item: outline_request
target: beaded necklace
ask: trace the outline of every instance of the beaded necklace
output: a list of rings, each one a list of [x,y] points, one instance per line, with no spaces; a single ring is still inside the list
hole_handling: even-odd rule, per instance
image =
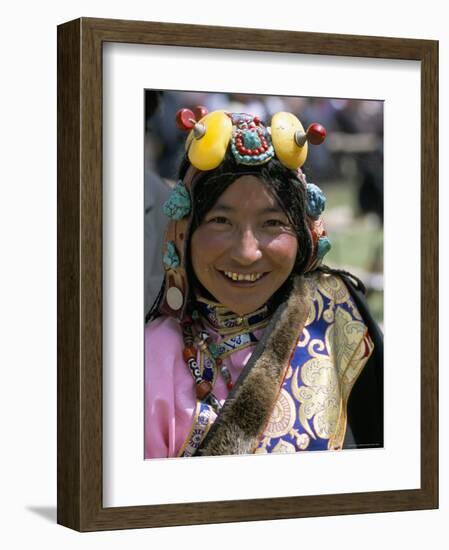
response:
[[[268,324],[269,318],[268,307],[264,307],[251,314],[239,316],[227,310],[221,305],[199,297],[192,313],[182,324],[184,345],[183,356],[194,380],[197,399],[210,404],[217,414],[221,408],[221,404],[212,391],[217,371],[218,369],[230,392],[234,384],[228,367],[224,364],[223,359],[235,351],[243,349],[257,342],[254,331],[263,328]],[[214,329],[222,338],[221,342],[217,343],[212,342],[208,330]],[[197,348],[199,351],[200,365],[197,360]]]

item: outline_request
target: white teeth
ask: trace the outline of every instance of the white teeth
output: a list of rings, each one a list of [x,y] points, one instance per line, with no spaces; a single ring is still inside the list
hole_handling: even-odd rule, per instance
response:
[[[226,276],[234,281],[244,281],[242,280],[253,282],[261,278],[263,274],[263,273],[244,274],[232,272],[223,272]]]

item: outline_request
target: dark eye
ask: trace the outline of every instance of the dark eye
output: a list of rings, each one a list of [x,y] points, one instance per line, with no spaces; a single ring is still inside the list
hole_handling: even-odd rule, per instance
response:
[[[271,219],[264,222],[264,225],[270,227],[275,227],[288,225],[285,221],[277,219]]]
[[[208,220],[208,223],[225,224],[231,223],[230,222],[228,218],[221,216],[216,216]]]

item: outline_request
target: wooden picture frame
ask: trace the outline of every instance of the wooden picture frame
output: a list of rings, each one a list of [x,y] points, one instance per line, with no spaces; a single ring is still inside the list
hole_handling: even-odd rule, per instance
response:
[[[130,21],[83,18],[58,26],[58,516],[58,523],[80,531],[166,526],[428,509],[438,507],[438,163],[438,42],[425,40],[372,37]],[[225,501],[104,508],[102,500],[102,152],[102,47],[104,42],[167,45],[225,49],[410,60],[421,62],[421,420],[421,489],[416,489]]]

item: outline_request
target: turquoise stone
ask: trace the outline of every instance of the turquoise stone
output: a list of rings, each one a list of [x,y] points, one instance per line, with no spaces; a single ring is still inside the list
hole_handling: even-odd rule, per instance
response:
[[[169,241],[166,246],[166,250],[163,258],[163,262],[166,268],[166,269],[175,268],[179,267],[180,261],[173,241]]]
[[[239,152],[237,147],[235,143],[235,136],[233,136],[231,143],[231,149],[235,159],[238,164],[252,165],[256,165],[263,164],[273,158],[274,154],[274,150],[271,141],[270,137],[267,133],[265,137],[269,145],[267,151],[257,155],[243,155]],[[256,139],[261,143],[258,135],[253,132],[248,131],[243,135],[255,134]],[[253,147],[246,146],[246,141],[244,144],[246,149],[253,149]]]
[[[214,358],[217,358],[220,354],[220,348],[215,343],[211,343],[208,347],[209,351]]]
[[[331,247],[331,243],[328,237],[320,237],[317,244],[317,259],[321,259],[330,251]]]
[[[324,210],[326,202],[326,198],[324,194],[320,188],[316,185],[312,183],[307,183],[307,212],[310,216],[314,218],[318,218]]]
[[[256,131],[246,131],[243,135],[243,140],[245,148],[250,149],[256,149],[260,147],[261,145],[261,141]]]
[[[185,186],[180,179],[172,191],[168,199],[163,206],[163,213],[174,220],[179,220],[189,214],[191,209],[191,203],[189,194]]]

